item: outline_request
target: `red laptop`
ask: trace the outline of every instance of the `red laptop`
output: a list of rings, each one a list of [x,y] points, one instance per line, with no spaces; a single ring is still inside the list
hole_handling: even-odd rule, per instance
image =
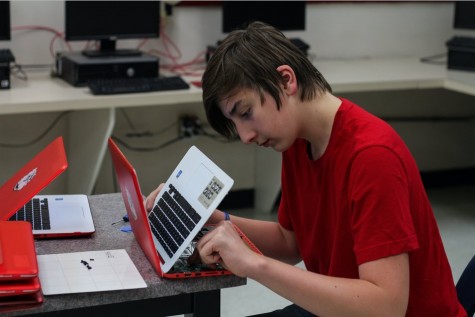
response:
[[[92,234],[95,230],[89,205],[86,195],[38,195],[38,193],[66,169],[68,165],[62,137],[58,137],[26,164],[12,177],[0,187],[0,220],[18,220],[31,222],[33,234],[36,238],[63,237]]]
[[[13,222],[7,221],[0,221],[0,293],[1,291],[1,284],[6,281],[14,281],[30,279],[38,276],[38,267],[34,242],[32,234],[31,224],[24,221]]]
[[[170,232],[172,228],[188,226],[192,218],[196,217],[197,212],[193,210],[193,216],[183,222],[172,214],[172,209],[162,212],[156,209],[148,215],[143,203],[143,198],[135,170],[114,142],[109,138],[109,148],[124,201],[132,230],[139,245],[156,271],[161,277],[170,278],[183,278],[232,274],[231,272],[221,267],[212,268],[202,264],[190,265],[187,260],[194,250],[196,240],[213,228],[201,225],[193,236],[191,231],[184,231],[179,233],[181,238],[166,237],[165,231]],[[191,242],[185,245],[176,258],[172,256],[165,260],[165,256],[159,252],[166,248],[166,243],[175,243],[171,239],[185,244],[188,238]],[[243,240],[256,252],[261,253],[242,232],[236,227]],[[204,178],[203,183],[208,183],[207,176],[202,174],[197,174],[195,169],[193,174],[197,177]],[[173,177],[186,176],[186,171],[180,169],[179,173],[173,173]],[[173,195],[181,200],[189,199],[183,195],[177,195],[175,188]],[[197,223],[202,224],[206,223],[206,219]],[[184,167],[183,161],[178,165]],[[207,161],[208,167],[212,163]],[[225,181],[221,174],[221,180]],[[196,147],[191,149],[197,151]],[[158,221],[154,216],[158,216]],[[200,152],[199,156],[204,155]]]
[[[36,278],[14,281],[7,281],[0,283],[0,301],[2,301],[2,297],[5,297],[19,295],[30,295],[39,292],[41,289],[40,281],[38,277],[34,277]]]
[[[17,311],[22,309],[26,309],[36,307],[43,303],[44,299],[41,289],[39,291],[32,293],[27,294],[15,295],[1,297],[0,304],[0,313],[4,313],[12,311]]]
[[[0,221],[0,314],[7,311],[33,307],[43,302],[43,297],[40,282],[38,276],[38,267],[34,242],[32,232],[31,224],[24,221]]]

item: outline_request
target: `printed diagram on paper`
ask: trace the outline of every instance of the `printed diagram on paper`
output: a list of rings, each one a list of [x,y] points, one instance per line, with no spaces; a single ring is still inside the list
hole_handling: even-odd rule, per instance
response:
[[[143,288],[147,287],[145,282],[125,250],[108,250],[57,254],[41,255],[37,255],[39,270],[39,277],[44,295],[90,292]]]

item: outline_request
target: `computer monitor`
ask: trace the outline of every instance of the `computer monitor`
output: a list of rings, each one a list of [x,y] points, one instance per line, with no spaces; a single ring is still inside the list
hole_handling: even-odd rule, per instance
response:
[[[10,14],[10,1],[0,1],[0,40],[10,40],[11,38]]]
[[[243,28],[252,21],[261,21],[271,25],[282,31],[305,30],[306,1],[223,1],[222,6],[222,31],[227,34],[235,29]]]
[[[471,1],[455,1],[454,20],[454,28],[459,29],[468,29],[475,30],[475,2]]]
[[[97,40],[100,41],[100,50],[90,51],[85,51],[82,53],[90,57],[99,56],[121,56],[140,55],[141,53],[136,50],[120,50],[116,49],[116,41],[120,39],[129,39],[158,38],[160,27],[160,1],[65,1],[65,40],[72,41]]]

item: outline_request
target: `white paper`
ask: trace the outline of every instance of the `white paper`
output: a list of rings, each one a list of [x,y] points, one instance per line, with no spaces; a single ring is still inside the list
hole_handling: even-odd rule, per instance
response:
[[[72,293],[93,292],[117,290],[141,288],[148,287],[127,253],[123,248],[119,250],[108,250],[57,254],[41,255],[37,255],[39,271],[39,277],[44,295],[48,295]]]

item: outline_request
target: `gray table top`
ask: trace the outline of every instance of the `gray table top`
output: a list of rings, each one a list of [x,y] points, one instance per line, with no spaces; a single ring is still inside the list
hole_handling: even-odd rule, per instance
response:
[[[145,256],[134,237],[133,233],[127,233],[120,231],[121,223],[115,225],[111,224],[121,220],[126,213],[121,194],[88,195],[96,231],[91,237],[83,238],[51,239],[35,240],[37,254],[50,254],[102,250],[125,249],[147,284],[147,288],[117,291],[67,294],[46,296],[43,304],[39,307],[3,313],[2,316],[18,316],[26,314],[40,313],[109,304],[152,298],[156,298],[181,294],[213,290],[230,287],[245,285],[246,279],[231,275],[224,276],[182,279],[164,279],[159,277]]]

